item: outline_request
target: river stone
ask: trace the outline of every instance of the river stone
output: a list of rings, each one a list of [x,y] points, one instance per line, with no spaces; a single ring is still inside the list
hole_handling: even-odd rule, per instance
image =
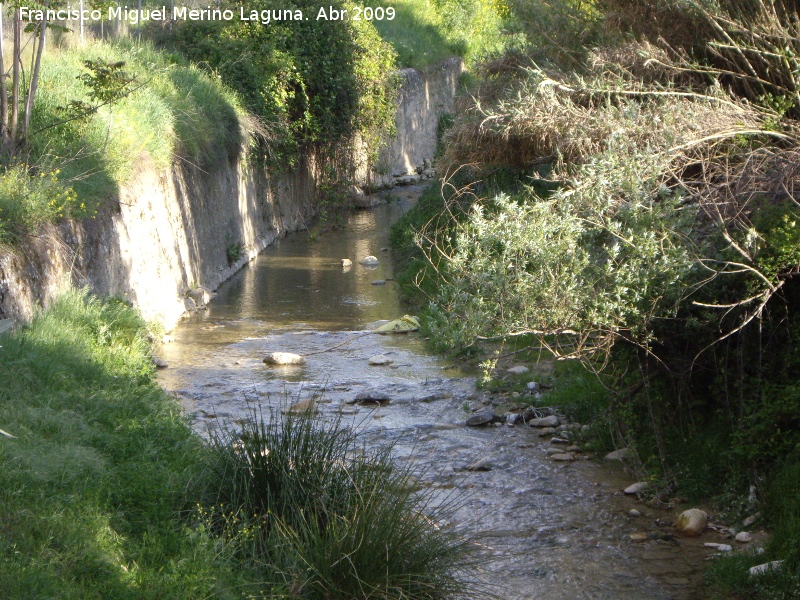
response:
[[[639,510],[635,509],[631,509],[630,511],[629,509],[628,515],[635,518],[643,516],[642,515],[642,514]]]
[[[529,368],[525,366],[515,366],[508,369],[507,370],[508,373],[518,375],[524,374],[528,372],[529,372]]]
[[[744,527],[749,527],[751,526],[758,521],[761,516],[761,514],[760,513],[756,513],[744,519],[743,524]]]
[[[623,448],[609,453],[605,456],[605,460],[616,460],[620,461],[625,460],[629,457],[631,451],[627,448]]]
[[[371,285],[376,286],[382,286],[386,284],[386,280],[375,280],[371,282]]]
[[[550,458],[555,461],[561,461],[565,462],[569,461],[573,461],[577,458],[571,453],[555,453],[550,455]]]
[[[385,355],[374,355],[368,359],[368,364],[371,366],[383,366],[391,364],[394,361],[389,356]]]
[[[629,486],[624,489],[624,493],[630,495],[637,494],[648,487],[649,483],[647,482],[638,482]]]
[[[557,437],[553,437],[550,441],[551,444],[556,444],[565,445],[570,443],[569,440]]]
[[[554,435],[556,433],[556,429],[553,427],[546,427],[541,429],[540,429],[538,433],[539,437],[546,437]]]
[[[476,427],[485,425],[489,424],[493,422],[495,417],[494,412],[490,410],[476,413],[470,417],[466,421],[466,425],[470,427]]]
[[[374,391],[358,393],[352,401],[347,401],[348,404],[358,403],[367,404],[372,403],[385,404],[391,402],[391,397],[386,393]]]
[[[677,525],[678,532],[684,536],[689,537],[697,537],[705,530],[708,520],[707,514],[702,509],[693,508],[682,512],[678,518]]]
[[[782,560],[775,561],[771,561],[771,562],[755,566],[749,569],[748,572],[751,577],[757,576],[767,572],[771,570],[776,570],[780,568],[784,561]]]
[[[638,543],[647,541],[649,538],[648,534],[643,532],[637,532],[629,535],[629,539],[633,542],[637,542]]]
[[[737,533],[735,537],[736,541],[742,543],[748,543],[752,541],[752,537],[750,533],[745,531],[744,531]]]
[[[557,427],[560,422],[559,417],[555,415],[550,415],[552,416],[534,418],[529,421],[528,424],[531,427]]]
[[[368,266],[377,266],[379,263],[378,259],[374,256],[370,255],[366,257],[359,261],[361,265]]]
[[[274,365],[302,365],[306,364],[306,358],[300,355],[286,352],[273,352],[265,357],[263,360],[264,363]]]
[[[493,465],[489,462],[488,458],[483,458],[463,468],[467,471],[478,472],[487,472],[492,470]]]
[[[167,368],[168,367],[168,363],[163,359],[157,356],[152,356],[151,359],[155,367],[159,369]]]
[[[351,267],[353,263],[350,259],[344,258],[345,259],[341,259],[341,265],[343,268],[347,268]]]
[[[733,547],[727,544],[715,543],[704,543],[704,547],[715,549],[721,552],[731,552]]]
[[[538,383],[534,381],[531,381],[526,384],[526,389],[527,387],[528,391],[532,393],[537,391],[539,387]]]

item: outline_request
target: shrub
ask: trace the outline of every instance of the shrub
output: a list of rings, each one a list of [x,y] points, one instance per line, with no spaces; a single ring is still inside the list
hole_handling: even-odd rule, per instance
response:
[[[12,244],[25,234],[32,232],[42,225],[73,214],[81,215],[86,213],[86,204],[78,201],[76,194],[71,188],[61,183],[58,179],[59,170],[36,170],[30,175],[31,169],[24,165],[16,165],[5,168],[0,176],[0,243]]]

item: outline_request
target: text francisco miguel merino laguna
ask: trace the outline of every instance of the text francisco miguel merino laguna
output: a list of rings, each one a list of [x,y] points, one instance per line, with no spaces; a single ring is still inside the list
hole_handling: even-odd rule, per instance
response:
[[[111,21],[124,20],[134,25],[144,21],[167,21],[171,20],[206,21],[232,21],[236,19],[243,21],[258,21],[265,25],[275,21],[296,21],[309,20],[300,9],[251,10],[240,7],[238,14],[232,10],[207,7],[202,9],[175,6],[169,11],[166,6],[155,8],[143,8],[139,10],[125,6],[107,8],[106,19]],[[79,9],[67,4],[67,8],[41,10],[24,6],[20,7],[20,18],[25,21],[67,21],[99,21],[104,19],[103,11],[99,9]],[[334,21],[349,18],[346,10],[329,7],[320,7],[316,15],[316,20]]]

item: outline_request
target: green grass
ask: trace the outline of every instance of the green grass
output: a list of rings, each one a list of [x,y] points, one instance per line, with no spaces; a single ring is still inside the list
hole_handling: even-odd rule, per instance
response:
[[[382,37],[392,45],[398,54],[397,62],[399,67],[411,67],[423,70],[453,56],[463,57],[469,66],[485,56],[499,54],[505,46],[507,40],[503,34],[504,17],[507,13],[504,2],[483,0],[380,0],[375,6],[393,7],[397,13],[393,20],[373,21]]]
[[[3,385],[0,394],[0,425],[16,438],[0,437],[0,588],[6,598],[195,598],[223,594],[235,578],[221,566],[211,541],[176,516],[185,503],[184,490],[203,455],[203,446],[181,418],[177,404],[154,383],[145,326],[135,312],[120,301],[91,299],[84,293],[70,292],[30,325],[14,335],[0,337],[0,369]]]

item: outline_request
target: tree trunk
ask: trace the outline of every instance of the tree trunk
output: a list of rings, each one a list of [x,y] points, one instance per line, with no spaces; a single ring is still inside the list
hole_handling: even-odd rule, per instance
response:
[[[3,32],[3,14],[5,7],[0,4],[0,130],[3,134],[0,136],[2,152],[5,152],[9,148],[8,129],[8,99],[7,80],[4,59],[4,54],[5,46]]]
[[[47,26],[47,13],[46,11],[48,4],[45,4],[44,17],[40,25],[39,38],[35,61],[32,70],[30,85],[27,96],[23,126],[21,134],[21,142],[26,148],[28,144],[28,139],[29,127],[34,105],[35,98],[39,77],[42,57],[45,46]]]
[[[20,84],[21,48],[21,21],[19,7],[14,10],[13,33],[13,47],[12,70],[12,101],[11,112],[9,120],[9,138],[12,145],[16,143],[17,132],[18,128]]]

